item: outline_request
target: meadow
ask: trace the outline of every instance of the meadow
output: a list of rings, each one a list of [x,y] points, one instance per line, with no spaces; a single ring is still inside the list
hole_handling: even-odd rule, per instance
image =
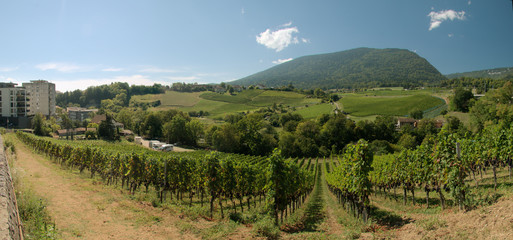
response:
[[[168,91],[164,94],[150,95],[134,96],[135,101],[146,102],[152,102],[160,99],[161,105],[153,109],[158,110],[177,109],[185,112],[196,111],[205,111],[209,112],[208,118],[213,119],[222,119],[225,115],[238,113],[252,111],[265,107],[270,107],[275,104],[282,105],[295,111],[307,118],[313,118],[323,113],[330,113],[333,109],[331,105],[327,104],[320,104],[320,99],[313,98],[309,98],[305,95],[294,92],[263,90],[254,89],[232,94],[223,94],[211,92],[201,92],[185,93],[172,91]]]
[[[441,98],[430,95],[431,91],[429,90],[410,91],[400,90],[372,90],[363,92],[355,93],[342,94],[339,103],[344,112],[357,119],[367,119],[375,117],[377,115],[402,116],[407,116],[412,110],[421,109],[427,117],[433,117],[437,115],[446,108],[445,101]]]
[[[197,92],[187,93],[171,91],[167,91],[163,94],[134,96],[134,101],[145,102],[152,102],[160,100],[161,105],[152,109],[157,110],[177,109],[185,112],[196,111],[205,111],[209,113],[207,120],[221,120],[226,115],[254,111],[261,108],[270,107],[276,104],[301,115],[306,119],[313,119],[322,114],[332,113],[336,106],[328,103],[321,103],[320,99],[308,97],[306,95],[294,92],[252,89],[232,94],[223,94],[211,92]],[[348,114],[354,121],[367,120],[374,120],[378,115],[401,116],[407,116],[412,110],[419,109],[423,111],[426,118],[433,118],[439,115],[441,111],[446,110],[447,106],[441,96],[448,95],[443,92],[431,89],[417,90],[407,90],[397,88],[378,88],[356,93],[347,93],[339,94],[342,99],[338,102],[341,109]]]

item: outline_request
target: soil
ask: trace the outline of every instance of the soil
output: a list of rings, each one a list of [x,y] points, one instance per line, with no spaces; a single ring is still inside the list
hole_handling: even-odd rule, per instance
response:
[[[38,195],[42,196],[48,200],[47,208],[63,239],[196,239],[199,238],[187,232],[183,233],[174,225],[179,219],[177,215],[161,209],[153,208],[151,204],[127,199],[122,190],[109,187],[90,179],[85,179],[76,174],[51,163],[40,155],[33,153],[22,144],[18,144],[16,167],[18,173],[22,178],[24,184],[28,184]]]

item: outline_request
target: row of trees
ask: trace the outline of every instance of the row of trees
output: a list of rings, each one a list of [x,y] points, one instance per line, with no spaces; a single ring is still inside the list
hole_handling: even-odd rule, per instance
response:
[[[109,85],[91,86],[84,90],[67,91],[56,95],[56,101],[57,105],[64,108],[70,105],[77,105],[83,107],[88,107],[90,106],[99,107],[103,100],[109,100],[113,103],[120,106],[128,106],[131,96],[138,95],[164,93],[165,87],[159,84],[154,84],[153,86],[135,85],[129,86],[129,83],[116,82]]]

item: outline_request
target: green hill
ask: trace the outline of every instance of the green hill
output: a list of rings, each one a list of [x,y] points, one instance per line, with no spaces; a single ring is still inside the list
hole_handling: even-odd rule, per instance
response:
[[[421,86],[446,78],[426,60],[415,53],[405,49],[382,49],[360,48],[340,52],[306,56],[278,65],[269,69],[229,83],[231,84],[247,86],[261,84],[270,87],[285,86],[291,84],[298,88],[312,89],[317,88],[330,89],[339,88],[380,87],[401,86],[406,87]]]
[[[449,74],[445,76],[450,79],[455,78],[465,77],[476,78],[485,78],[500,79],[508,77],[513,76],[513,67],[510,67],[506,68],[499,68],[482,70],[469,72],[457,73]]]

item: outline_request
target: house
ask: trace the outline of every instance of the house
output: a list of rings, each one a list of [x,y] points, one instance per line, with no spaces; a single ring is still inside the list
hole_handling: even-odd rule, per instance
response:
[[[91,120],[91,123],[95,123],[99,125],[101,122],[106,120],[106,115],[104,114],[100,115],[98,115],[94,116]],[[117,122],[113,119],[112,121],[115,129],[116,128],[124,129],[124,124]]]
[[[219,93],[225,93],[226,91],[226,89],[218,85],[216,86],[214,86],[214,92]]]
[[[96,128],[76,128],[74,129],[65,129],[57,130],[56,133],[57,134],[59,138],[66,138],[64,137],[69,136],[74,135],[72,136],[80,135],[84,135],[87,131],[91,131],[96,132]]]
[[[134,135],[134,134],[131,130],[127,130],[123,129],[125,130],[120,130],[120,133],[118,133],[122,136],[125,136]]]
[[[412,126],[413,128],[417,127],[418,121],[418,120],[411,118],[398,117],[396,127],[397,129],[401,129],[403,126],[408,125]]]
[[[443,126],[445,121],[441,120],[432,121],[428,120],[417,120],[412,118],[407,118],[401,117],[397,119],[396,128],[398,130],[402,128],[402,127],[406,125],[410,125],[412,128],[416,128],[419,124],[422,121],[428,121],[428,123],[431,122],[433,123],[435,128],[437,129],[441,129]]]
[[[444,123],[444,121],[442,120],[438,120],[436,121],[435,122],[435,128],[437,129],[441,129],[443,127]]]
[[[234,85],[232,86],[234,90],[234,91],[239,92],[243,91],[243,87],[239,85]]]
[[[86,119],[91,117],[92,113],[94,113],[98,112],[98,109],[89,109],[78,107],[69,107],[65,110],[67,111],[69,116],[72,121],[78,121],[82,122]]]

